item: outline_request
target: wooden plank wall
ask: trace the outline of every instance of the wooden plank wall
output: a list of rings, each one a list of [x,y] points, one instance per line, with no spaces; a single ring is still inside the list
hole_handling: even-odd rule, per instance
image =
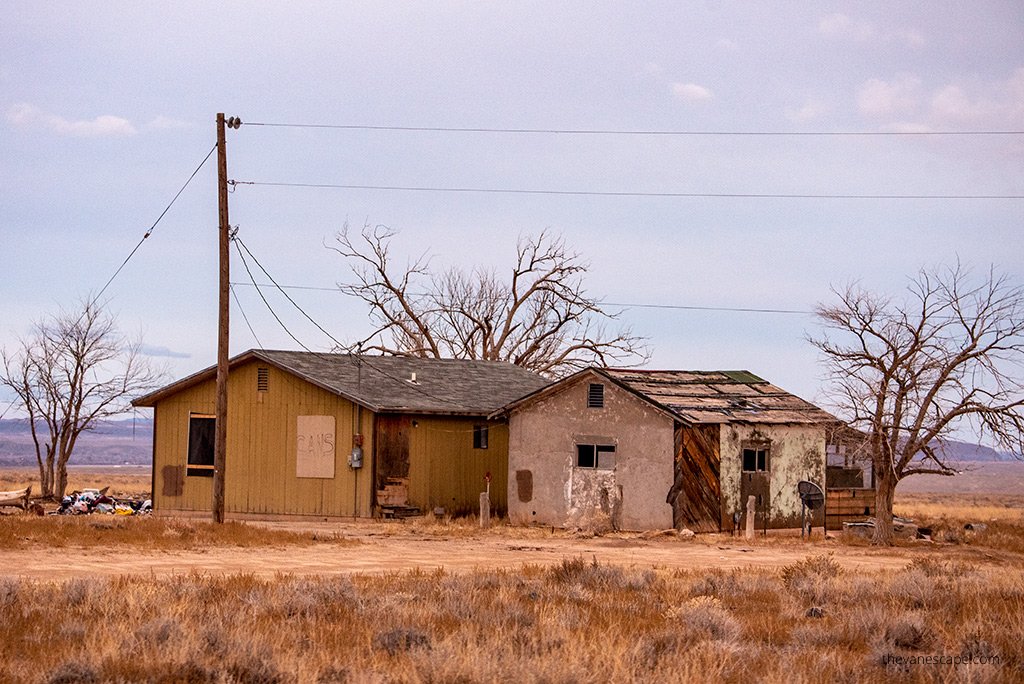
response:
[[[689,427],[677,425],[675,429],[675,480],[670,495],[673,512],[674,524],[676,528],[686,527],[696,532],[720,531],[720,454],[719,427],[715,425],[697,425]]]
[[[351,450],[356,410],[352,403],[266,364],[254,362],[231,370],[229,381],[229,391],[225,506],[228,513],[287,514],[334,516],[371,516],[371,461],[364,456],[364,468],[354,472],[346,463]],[[212,380],[182,391],[158,403],[156,410],[160,428],[154,442],[155,476],[159,480],[164,465],[184,465],[186,461],[189,412],[214,414],[214,384]],[[296,477],[297,419],[298,415],[326,415],[335,417],[336,466],[334,479]],[[186,478],[181,497],[165,496],[160,481],[154,488],[154,506],[159,510],[210,510],[213,479],[191,476]],[[364,455],[372,453],[372,414],[363,410]],[[269,369],[269,387],[267,392],[257,392],[257,370],[260,366]]]
[[[477,514],[479,510],[479,495],[485,488],[484,474],[491,472],[490,495],[492,511],[501,515],[507,511],[508,429],[506,424],[477,418],[438,416],[413,416],[410,445],[409,504],[426,513],[442,506],[448,514],[459,515]],[[473,425],[488,425],[488,449],[473,449]]]
[[[875,515],[876,511],[875,491],[871,489],[855,488],[827,488],[826,493],[826,527],[830,530],[842,530],[842,522],[849,522],[862,521]]]

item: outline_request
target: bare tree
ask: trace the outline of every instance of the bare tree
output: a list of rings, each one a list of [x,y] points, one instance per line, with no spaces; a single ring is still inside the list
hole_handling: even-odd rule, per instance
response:
[[[560,239],[544,231],[536,238],[521,238],[517,245],[515,262],[506,281],[495,271],[476,268],[467,271],[456,266],[437,274],[429,270],[430,259],[426,254],[396,270],[389,249],[397,232],[384,226],[366,226],[355,239],[346,225],[329,247],[350,261],[357,283],[338,287],[368,303],[376,330],[351,348],[408,356],[506,361],[549,376],[562,375],[587,366],[647,360],[648,354],[644,338],[634,335],[627,326],[609,332],[607,325],[615,322],[619,313],[605,310],[600,301],[589,296],[582,286],[588,265]]]
[[[980,282],[960,265],[920,272],[909,284],[907,295],[901,300],[872,293],[855,284],[837,292],[839,303],[818,306],[815,313],[827,331],[837,334],[837,340],[826,335],[810,341],[821,351],[831,386],[831,395],[842,414],[868,434],[877,487],[877,521],[872,543],[890,544],[893,536],[893,501],[896,484],[905,477],[918,474],[954,475],[956,466],[944,453],[942,440],[957,430],[969,430],[1020,456],[1024,451],[1024,294],[1024,290],[993,271]]]
[[[118,331],[115,319],[96,298],[85,298],[76,311],[63,311],[36,324],[29,338],[21,341],[19,349],[12,353],[5,349],[0,353],[3,363],[0,384],[12,389],[27,414],[35,447],[43,496],[63,497],[67,484],[67,464],[82,433],[94,429],[101,420],[126,412],[131,397],[157,387],[164,375],[139,353],[140,343],[128,339]]]

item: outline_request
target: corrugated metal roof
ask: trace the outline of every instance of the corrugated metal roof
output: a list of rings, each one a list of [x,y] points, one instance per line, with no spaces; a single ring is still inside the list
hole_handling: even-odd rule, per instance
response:
[[[285,351],[251,350],[232,359],[231,366],[259,358],[326,390],[353,400],[376,412],[409,412],[478,415],[485,415],[506,404],[547,384],[547,379],[506,362],[373,356]],[[134,401],[136,405],[148,406],[182,389],[215,376],[217,370],[214,366]]]
[[[658,371],[598,369],[601,373],[659,404],[692,423],[725,423],[729,422],[811,424],[836,421],[835,417],[812,404],[775,386],[748,371]]]

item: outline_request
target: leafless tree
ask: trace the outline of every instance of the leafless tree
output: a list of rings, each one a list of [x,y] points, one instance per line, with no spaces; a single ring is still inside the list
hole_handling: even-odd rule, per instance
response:
[[[893,536],[893,496],[899,480],[917,474],[954,475],[956,466],[944,453],[942,440],[957,430],[969,430],[1020,456],[1024,448],[1024,290],[992,270],[980,282],[958,263],[955,267],[921,271],[910,283],[903,300],[874,294],[855,284],[836,291],[839,303],[817,306],[816,313],[827,333],[810,341],[821,351],[830,382],[830,396],[851,424],[868,432],[877,485],[877,520],[873,540],[874,544],[890,544]]]
[[[585,293],[582,282],[589,266],[560,239],[544,231],[536,238],[521,238],[517,245],[515,262],[507,280],[494,271],[477,268],[466,270],[455,266],[438,274],[431,271],[427,254],[395,269],[390,249],[397,232],[387,227],[366,225],[355,238],[346,225],[329,247],[349,260],[357,283],[338,286],[346,293],[359,297],[370,306],[370,316],[376,328],[371,335],[349,347],[395,355],[506,361],[548,376],[559,376],[587,366],[647,360],[645,341],[623,325],[611,332],[607,326],[616,322],[618,313],[604,309],[601,302]]]
[[[91,297],[82,300],[75,311],[63,311],[36,324],[30,336],[22,341],[16,351],[1,350],[3,367],[0,384],[13,390],[27,414],[35,447],[43,496],[63,497],[67,484],[67,464],[82,433],[94,429],[100,421],[127,411],[131,397],[157,387],[164,374],[139,353],[140,343],[129,339],[119,332],[115,319],[100,302]]]

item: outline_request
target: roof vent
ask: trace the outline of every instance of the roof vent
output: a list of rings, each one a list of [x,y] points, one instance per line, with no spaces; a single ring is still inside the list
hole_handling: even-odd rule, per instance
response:
[[[414,384],[418,384],[417,381],[417,375],[415,372],[411,372],[410,377],[408,380],[409,383]]]

